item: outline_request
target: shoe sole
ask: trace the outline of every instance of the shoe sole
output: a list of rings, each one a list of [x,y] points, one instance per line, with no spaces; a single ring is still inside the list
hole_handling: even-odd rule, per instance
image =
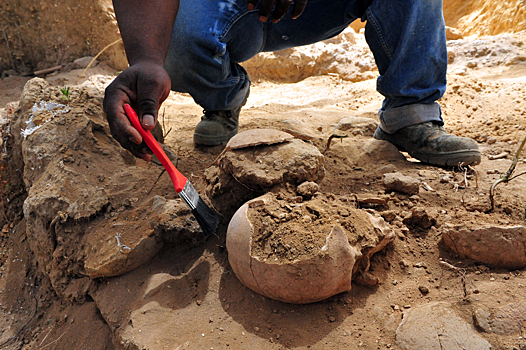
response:
[[[433,155],[422,153],[416,152],[408,153],[413,157],[421,161],[421,162],[433,165],[442,166],[452,167],[472,165],[473,166],[480,164],[481,160],[481,153],[477,150],[462,150],[464,151],[450,152],[442,154],[433,154]]]
[[[194,143],[198,145],[209,146],[216,146],[224,144],[228,142],[231,138],[237,134],[237,130],[229,135],[213,136],[207,135],[194,133]]]

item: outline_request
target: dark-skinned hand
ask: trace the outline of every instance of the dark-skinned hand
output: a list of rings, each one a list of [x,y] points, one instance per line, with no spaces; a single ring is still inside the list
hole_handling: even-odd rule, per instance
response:
[[[130,104],[135,110],[144,129],[151,130],[155,127],[159,107],[169,94],[171,86],[171,82],[167,73],[161,65],[150,62],[140,62],[126,69],[106,88],[103,107],[109,124],[112,136],[125,148],[129,150],[132,154],[147,161],[151,160],[151,152],[144,142],[140,134],[131,124],[124,111],[124,104]]]
[[[271,21],[275,23],[279,22],[285,15],[289,10],[290,7],[292,6],[291,16],[294,19],[298,18],[303,12],[306,6],[308,0],[295,0],[293,6],[292,4],[292,0],[247,0],[247,8],[249,11],[253,10],[256,6],[258,2],[260,3],[259,14],[259,18],[261,22],[266,22],[270,14],[272,11]],[[272,13],[275,4],[276,6]]]

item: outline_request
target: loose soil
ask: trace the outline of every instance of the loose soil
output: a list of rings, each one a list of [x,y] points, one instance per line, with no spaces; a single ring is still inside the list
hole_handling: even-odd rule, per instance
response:
[[[374,246],[378,241],[375,230],[366,213],[352,208],[348,203],[344,203],[332,195],[317,193],[309,200],[303,201],[302,196],[296,196],[288,200],[284,198],[273,198],[264,206],[249,207],[247,217],[255,229],[252,238],[252,248],[253,256],[272,263],[279,263],[283,261],[293,261],[311,258],[320,253],[321,248],[326,244],[326,240],[335,225],[339,225],[344,228],[350,244],[360,250],[362,246]]]

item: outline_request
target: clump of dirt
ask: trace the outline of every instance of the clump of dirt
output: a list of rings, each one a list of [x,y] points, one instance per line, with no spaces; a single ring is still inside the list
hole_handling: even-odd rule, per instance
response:
[[[378,235],[367,214],[362,210],[354,209],[334,195],[318,192],[310,199],[305,199],[299,195],[287,200],[281,196],[276,196],[270,201],[264,205],[258,205],[256,201],[250,206],[247,215],[254,228],[252,247],[253,256],[274,263],[279,263],[283,261],[292,261],[308,259],[322,251],[322,247],[326,244],[327,238],[335,225],[339,225],[344,228],[350,244],[358,248],[375,246],[379,242]]]
[[[252,142],[247,147],[231,149],[227,147],[216,162],[212,166],[205,170],[206,192],[215,209],[229,216],[244,203],[269,191],[281,188],[286,188],[287,184],[297,185],[306,181],[315,182],[321,181],[325,174],[324,157],[315,145],[311,143],[296,139],[288,134],[274,130],[258,130],[254,129],[246,132],[253,135]],[[290,137],[277,141],[267,137],[264,131],[284,134]]]

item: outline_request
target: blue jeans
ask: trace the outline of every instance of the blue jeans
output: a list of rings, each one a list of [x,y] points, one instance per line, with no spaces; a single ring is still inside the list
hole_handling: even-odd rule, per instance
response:
[[[275,51],[313,43],[330,38],[340,33],[357,18],[366,19],[365,37],[374,56],[380,75],[377,81],[377,89],[385,98],[379,113],[382,129],[391,134],[404,127],[428,121],[435,121],[443,125],[440,107],[436,102],[445,92],[446,84],[447,54],[444,21],[442,11],[442,0],[309,0],[304,13],[294,20],[288,15],[276,24],[269,22],[263,23],[258,20],[258,9],[251,11],[246,10],[246,0],[181,0],[178,15],[172,31],[171,42],[165,66],[171,78],[173,91],[188,92],[206,111],[231,109],[241,104],[249,90],[250,80],[246,72],[239,64],[264,51]]]

